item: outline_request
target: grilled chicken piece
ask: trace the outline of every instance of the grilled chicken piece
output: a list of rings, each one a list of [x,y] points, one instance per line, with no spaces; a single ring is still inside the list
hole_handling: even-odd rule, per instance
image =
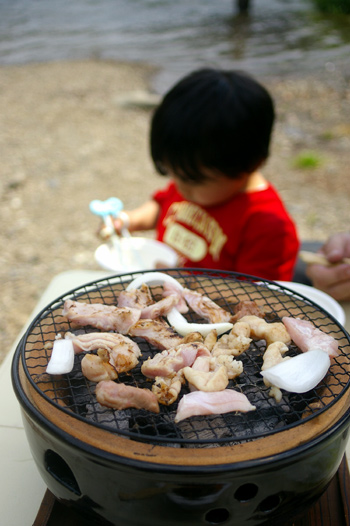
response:
[[[243,373],[243,362],[234,359],[234,356],[230,355],[224,355],[219,355],[214,358],[216,365],[224,365],[227,371],[228,376],[229,380],[235,379],[237,377]]]
[[[162,316],[166,316],[171,309],[178,304],[180,298],[179,294],[170,294],[159,301],[153,304],[142,309],[141,314],[141,319],[154,319],[158,318]]]
[[[185,300],[182,295],[182,289],[181,289],[177,286],[171,283],[165,282],[164,281],[163,288],[163,294],[162,292],[163,297],[166,297],[175,293],[179,295],[179,301],[176,307],[179,312],[183,314],[188,312],[188,307]]]
[[[212,359],[210,355],[204,354],[205,355],[201,355],[197,356],[194,362],[191,367],[195,370],[197,371],[208,372],[211,370],[211,361]]]
[[[147,284],[143,284],[139,289],[135,289],[131,291],[124,290],[120,292],[118,299],[117,307],[127,307],[139,309],[141,310],[146,307],[154,303],[150,290]]]
[[[96,399],[101,405],[118,410],[128,408],[145,409],[155,413],[159,413],[159,406],[157,398],[153,392],[148,389],[134,387],[112,381],[100,381],[96,387]]]
[[[214,356],[198,356],[192,366],[193,371],[194,370],[206,372],[215,371],[221,366],[225,366],[229,380],[233,379],[242,374],[243,370],[243,365],[242,361],[235,360],[234,356],[225,354],[221,354]]]
[[[245,316],[256,316],[260,318],[264,318],[265,314],[263,307],[259,306],[255,301],[243,300],[238,303],[234,308],[235,313],[232,317],[230,321],[233,322],[237,321]]]
[[[190,390],[215,391],[219,391],[226,388],[229,380],[233,379],[243,373],[243,362],[235,360],[233,356],[223,354],[212,357],[213,356],[198,356],[191,367],[185,367],[182,372],[189,383]]]
[[[179,403],[175,419],[176,423],[189,417],[201,415],[221,414],[234,411],[247,412],[257,409],[249,401],[245,395],[231,389],[226,389],[218,392],[209,392],[195,391],[183,396]]]
[[[265,370],[278,364],[287,359],[291,358],[282,356],[290,349],[282,342],[274,342],[268,346],[263,356],[263,363],[262,370]]]
[[[120,345],[115,346],[109,354],[109,362],[115,369],[119,374],[127,372],[134,368],[139,362],[138,358],[140,355],[140,351],[136,343],[129,339],[129,343],[126,342]]]
[[[238,356],[248,349],[252,340],[249,338],[250,332],[250,328],[248,324],[240,321],[235,324],[229,334],[225,334],[213,345],[212,350],[212,356],[227,355]]]
[[[181,369],[179,372],[172,377],[163,377],[157,376],[154,383],[152,387],[152,391],[156,396],[159,402],[164,405],[169,405],[175,402],[177,399],[181,390],[182,385],[184,382],[182,371]]]
[[[194,388],[198,390],[207,392],[220,391],[224,390],[228,386],[229,380],[227,370],[225,366],[221,364],[216,370],[207,372],[201,370],[197,370],[191,367],[184,367],[183,372],[184,376],[190,385],[190,389],[194,387]]]
[[[77,335],[67,332],[65,335],[65,339],[72,339],[75,353],[76,354],[83,352],[89,352],[100,349],[104,349],[111,351],[116,346],[126,342],[130,343],[131,342],[136,346],[136,344],[129,338],[118,333],[106,332],[95,332]],[[140,349],[136,350],[136,347],[134,351],[139,357],[141,353]]]
[[[263,319],[256,316],[245,316],[240,319],[240,323],[244,322],[248,324],[250,328],[250,337],[257,339],[262,339],[266,340],[267,346],[274,342],[279,341],[288,344],[291,342],[291,338],[288,332],[283,323],[279,322],[272,323],[268,323]]]
[[[217,341],[218,335],[216,329],[214,329],[209,332],[209,333],[204,339],[204,345],[209,349],[207,350],[212,351],[213,348]]]
[[[282,342],[274,342],[268,346],[263,356],[263,363],[262,370],[265,370],[286,360],[291,358],[283,355],[290,349]],[[274,398],[278,404],[282,398],[282,392],[278,387],[274,386],[264,378],[264,383],[267,387],[271,387],[268,395]]]
[[[130,328],[128,334],[132,337],[141,337],[159,349],[170,349],[182,343],[183,337],[176,333],[173,328],[172,328],[163,321],[143,319],[138,321],[132,326]]]
[[[144,362],[141,368],[141,372],[147,377],[152,378],[156,378],[157,376],[164,377],[171,377],[186,366],[191,366],[198,356],[210,356],[210,353],[203,344],[196,342],[192,342],[194,343],[182,344],[170,350],[165,350]]]
[[[124,335],[116,333],[88,333],[77,336],[68,332],[64,338],[73,340],[73,346],[76,354],[86,351],[100,350],[105,352],[104,357],[108,356],[108,360],[111,366],[115,369],[117,373],[127,372],[133,368],[138,364],[138,359],[141,355],[140,349],[136,342]],[[86,375],[83,370],[83,374],[88,378],[95,375],[98,376],[99,372],[93,373],[92,368],[101,369],[101,365],[96,358],[87,358],[83,357],[82,363],[89,371]]]
[[[231,314],[222,308],[209,298],[195,291],[185,288],[183,291],[183,297],[186,301],[190,308],[195,312],[207,320],[211,323],[229,322],[231,318]]]
[[[83,375],[89,380],[93,382],[99,382],[105,380],[114,380],[118,378],[118,374],[114,367],[109,363],[109,357],[107,351],[99,350],[97,355],[93,354],[86,354],[83,358],[81,362],[81,366]]]
[[[127,307],[140,309],[141,313],[140,317],[143,319],[155,319],[165,315],[175,306],[179,303],[181,296],[177,290],[173,290],[170,294],[166,294],[160,301],[154,303],[149,287],[145,284],[143,284],[140,289],[135,289],[127,291],[123,291],[119,294],[118,303],[118,307]]]
[[[131,326],[139,320],[141,313],[139,309],[124,307],[119,307],[97,303],[91,304],[70,300],[66,300],[64,304],[62,315],[77,326],[81,327],[86,326],[91,326],[101,330],[107,331],[112,330],[123,334],[127,334]]]

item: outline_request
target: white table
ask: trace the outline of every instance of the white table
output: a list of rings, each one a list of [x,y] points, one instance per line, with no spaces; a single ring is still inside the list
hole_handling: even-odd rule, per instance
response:
[[[0,457],[1,461],[0,478],[0,502],[1,524],[8,526],[32,526],[46,490],[46,486],[42,480],[33,461],[24,431],[19,404],[14,394],[11,382],[11,366],[13,355],[21,335],[19,336],[0,368]],[[103,278],[111,274],[104,271],[68,271],[56,276],[49,285],[29,319],[29,323],[39,311],[62,294],[85,283]],[[345,328],[350,332],[350,302],[342,303],[346,316]],[[347,458],[350,459],[350,441],[347,450]]]
[[[42,480],[34,463],[27,441],[23,426],[19,404],[13,390],[11,380],[11,367],[13,355],[21,336],[25,332],[25,327],[0,367],[0,460],[0,504],[1,524],[8,526],[32,526],[47,488]],[[49,285],[29,318],[28,323],[48,304],[62,294],[87,282],[102,278],[110,274],[103,271],[69,271],[56,276]]]

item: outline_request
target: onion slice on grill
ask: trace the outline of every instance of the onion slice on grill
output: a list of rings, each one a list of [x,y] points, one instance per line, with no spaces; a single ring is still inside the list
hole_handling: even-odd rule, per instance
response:
[[[228,322],[216,323],[207,323],[203,324],[199,323],[189,323],[176,308],[172,308],[167,315],[167,318],[170,324],[180,335],[185,336],[189,334],[195,332],[199,332],[205,338],[212,330],[216,330],[218,336],[232,329],[233,324]]]
[[[127,292],[128,291],[139,288],[143,284],[162,284],[165,282],[172,284],[181,290],[183,290],[183,286],[174,278],[166,274],[159,272],[152,272],[150,273],[142,274],[134,279],[126,288]]]
[[[50,360],[46,370],[47,373],[52,375],[65,374],[71,372],[73,368],[74,364],[74,354],[73,339],[58,339],[54,341],[53,348]]]
[[[232,329],[233,325],[234,324],[226,322],[220,323],[189,323],[183,315],[174,307],[167,315],[168,321],[178,334],[185,336],[193,332],[198,332],[205,337],[214,329],[216,329],[218,336]],[[153,272],[145,274],[139,276],[128,285],[126,289],[127,291],[139,288],[143,284],[162,284],[166,282],[174,285],[182,291],[184,287],[174,278],[166,274],[159,272]]]
[[[304,393],[314,388],[325,376],[330,366],[330,358],[328,354],[322,350],[318,349],[314,349],[284,361],[264,371],[261,371],[261,375],[272,385],[290,392],[299,393]]]

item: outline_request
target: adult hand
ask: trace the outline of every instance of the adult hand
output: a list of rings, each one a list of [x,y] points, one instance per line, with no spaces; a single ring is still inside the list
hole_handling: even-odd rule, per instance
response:
[[[313,283],[313,286],[327,293],[337,300],[350,300],[350,265],[345,263],[341,263],[342,259],[350,257],[350,232],[345,232],[332,235],[321,249],[321,253],[326,256],[330,263],[335,263],[331,266],[327,266],[316,264],[307,265],[306,273]]]

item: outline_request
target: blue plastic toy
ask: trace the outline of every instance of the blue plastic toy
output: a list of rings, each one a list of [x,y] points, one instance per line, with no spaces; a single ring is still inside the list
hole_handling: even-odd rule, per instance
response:
[[[99,200],[95,200],[91,201],[89,207],[91,212],[103,218],[108,217],[106,216],[118,217],[123,208],[123,202],[119,199],[115,197],[112,197],[104,201]]]

